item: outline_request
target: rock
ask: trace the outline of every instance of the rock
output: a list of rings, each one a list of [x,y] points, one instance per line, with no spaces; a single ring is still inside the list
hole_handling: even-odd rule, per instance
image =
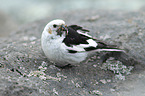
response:
[[[0,12],[0,37],[4,37],[8,36],[11,32],[17,29],[17,23],[11,18],[12,17],[8,15],[1,11]]]
[[[23,26],[17,31],[11,34],[10,38],[5,38],[0,40],[0,72],[1,70],[0,77],[0,96],[7,96],[11,94],[13,96],[19,95],[24,96],[28,95],[39,96],[50,96],[54,95],[65,96],[65,95],[76,96],[80,95],[87,96],[94,96],[100,92],[105,96],[112,96],[130,94],[122,90],[124,86],[129,91],[127,92],[132,92],[132,90],[129,90],[131,84],[127,86],[127,82],[132,79],[132,84],[139,77],[138,75],[139,73],[141,77],[145,76],[143,70],[140,70],[144,67],[145,57],[144,51],[145,45],[145,39],[144,22],[140,22],[144,19],[143,12],[128,12],[114,11],[84,10],[74,11],[63,13],[58,14],[60,15],[55,15],[51,18],[47,18],[39,21],[34,22],[25,26]],[[105,41],[109,43],[118,45],[121,48],[126,50],[129,57],[127,58],[133,58],[137,63],[138,67],[134,70],[132,74],[126,77],[126,81],[121,81],[115,80],[115,75],[113,72],[106,69],[102,69],[102,65],[99,65],[99,55],[95,60],[91,60],[86,63],[81,64],[75,67],[67,69],[61,69],[54,66],[53,63],[49,62],[41,50],[40,41],[41,34],[44,27],[49,21],[56,18],[60,18],[67,22],[65,24],[78,24],[90,30],[90,34],[97,38]],[[112,82],[107,82],[104,84],[99,81],[104,79],[105,81],[109,80]],[[145,91],[140,91],[141,93],[136,92],[136,94],[140,95]],[[140,90],[144,90],[145,86],[142,86]],[[110,89],[114,89],[116,91],[110,91]],[[93,18],[97,15],[96,19]],[[134,88],[136,85],[134,83]]]

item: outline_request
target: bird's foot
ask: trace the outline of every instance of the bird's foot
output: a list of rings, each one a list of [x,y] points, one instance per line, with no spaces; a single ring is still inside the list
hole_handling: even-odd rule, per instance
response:
[[[63,69],[69,69],[73,67],[74,67],[74,65],[68,64],[63,66],[58,65],[54,65],[57,67]]]

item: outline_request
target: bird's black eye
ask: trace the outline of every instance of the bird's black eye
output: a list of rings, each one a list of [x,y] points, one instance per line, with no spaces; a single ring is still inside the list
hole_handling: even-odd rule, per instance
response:
[[[58,25],[54,24],[53,27],[56,28],[57,26]]]

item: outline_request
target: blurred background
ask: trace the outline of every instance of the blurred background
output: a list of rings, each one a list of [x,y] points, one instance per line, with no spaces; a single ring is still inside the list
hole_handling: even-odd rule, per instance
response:
[[[0,38],[8,36],[9,33],[15,30],[20,26],[27,23],[32,22],[36,20],[39,20],[43,18],[48,18],[54,14],[67,11],[86,9],[92,9],[111,10],[116,10],[133,11],[137,11],[144,7],[145,5],[145,0],[0,0]]]

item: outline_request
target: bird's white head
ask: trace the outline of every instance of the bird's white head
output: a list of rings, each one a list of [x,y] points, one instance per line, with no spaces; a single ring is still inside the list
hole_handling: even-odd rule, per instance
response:
[[[51,21],[45,26],[44,31],[46,33],[49,35],[56,35],[60,36],[64,34],[66,34],[67,30],[66,26],[64,21],[60,19],[55,19],[57,20],[53,20]]]

